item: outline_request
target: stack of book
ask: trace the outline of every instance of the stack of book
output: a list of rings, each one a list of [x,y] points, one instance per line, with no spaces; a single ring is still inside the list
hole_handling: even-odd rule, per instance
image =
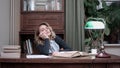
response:
[[[24,50],[25,48],[26,54],[30,54],[29,55],[33,53],[32,43],[31,43],[30,39],[29,39],[25,41]]]
[[[21,49],[19,45],[5,45],[7,46],[2,46],[1,57],[2,58],[20,58],[21,53]]]

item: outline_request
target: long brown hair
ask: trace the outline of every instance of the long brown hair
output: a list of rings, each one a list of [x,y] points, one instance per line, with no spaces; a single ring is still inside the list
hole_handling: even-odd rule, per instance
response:
[[[43,44],[44,40],[43,39],[39,37],[40,32],[39,31],[39,27],[42,25],[44,25],[48,27],[51,33],[50,38],[50,39],[54,39],[56,36],[56,35],[51,26],[46,22],[42,22],[39,26],[38,24],[37,30],[35,32],[35,43],[39,44]]]

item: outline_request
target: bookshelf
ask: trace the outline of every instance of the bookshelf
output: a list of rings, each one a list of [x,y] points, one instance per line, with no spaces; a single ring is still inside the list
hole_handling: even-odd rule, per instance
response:
[[[20,21],[20,31],[19,33],[20,43],[22,51],[23,52],[24,52],[23,47],[23,42],[24,44],[25,40],[29,39],[33,42],[31,43],[34,44],[34,34],[37,26],[42,22],[48,22],[52,27],[56,34],[63,38],[64,40],[65,36],[65,29],[64,14],[64,0],[21,0],[20,5],[21,9],[20,16],[21,23]]]

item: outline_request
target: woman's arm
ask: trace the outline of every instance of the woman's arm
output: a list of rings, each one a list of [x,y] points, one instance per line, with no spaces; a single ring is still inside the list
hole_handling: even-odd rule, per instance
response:
[[[58,36],[57,35],[55,39],[56,43],[61,47],[59,48],[63,48],[63,51],[71,51],[72,49],[66,44],[64,40],[63,40]]]
[[[39,44],[38,46],[37,44],[37,48],[40,54],[49,55],[49,51],[50,43],[49,39],[44,39],[44,41],[43,45]]]

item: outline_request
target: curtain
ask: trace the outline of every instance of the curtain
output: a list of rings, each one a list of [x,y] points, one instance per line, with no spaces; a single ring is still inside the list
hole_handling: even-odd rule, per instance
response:
[[[84,0],[67,0],[65,1],[66,7],[65,16],[66,14],[65,19],[66,17],[65,21],[66,19],[66,26],[65,24],[66,30],[66,41],[71,48],[73,48],[73,50],[77,50],[81,51],[85,49],[83,49],[84,43]]]

